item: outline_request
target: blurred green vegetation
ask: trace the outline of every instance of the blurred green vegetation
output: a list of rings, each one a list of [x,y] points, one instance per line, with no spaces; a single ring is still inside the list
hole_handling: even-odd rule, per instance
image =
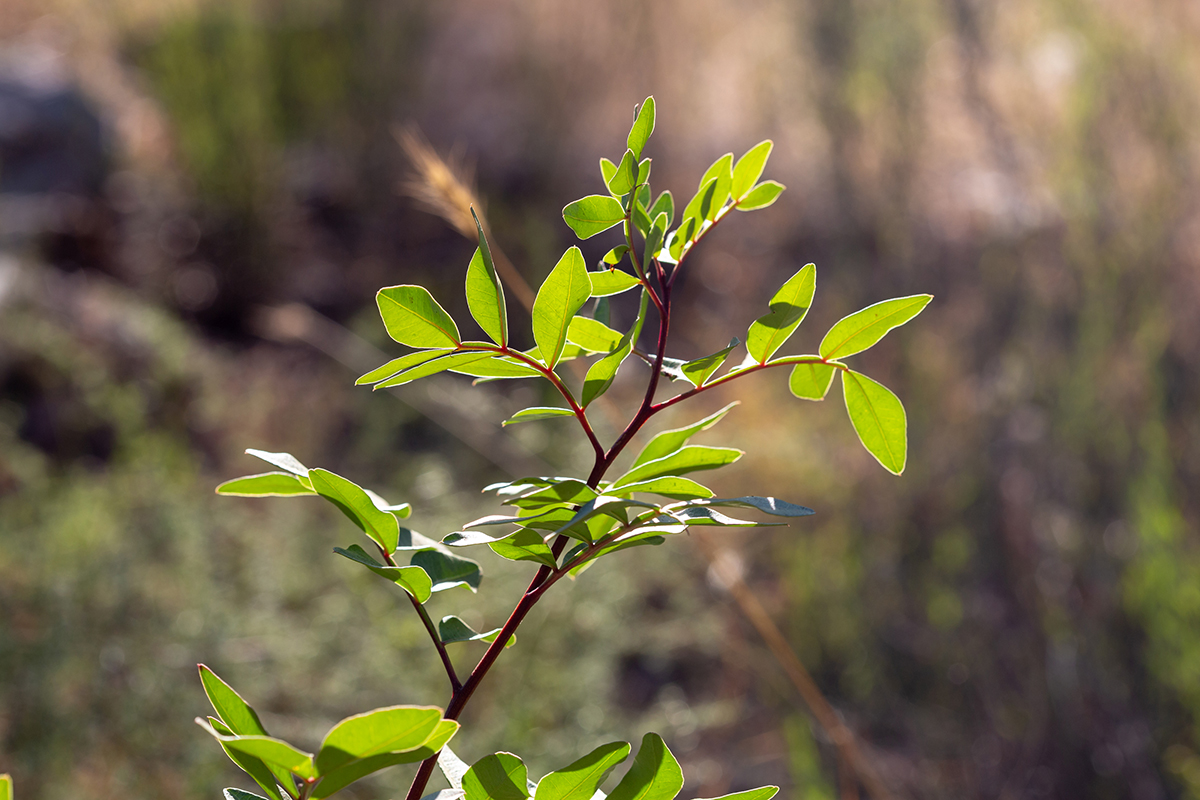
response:
[[[43,238],[5,239],[0,312],[0,770],[12,771],[23,797],[211,797],[234,774],[189,720],[205,709],[193,665],[206,660],[271,716],[268,725],[302,740],[344,714],[389,702],[443,702],[440,676],[403,604],[329,556],[354,530],[305,501],[216,501],[211,486],[252,469],[241,448],[285,449],[415,505],[417,528],[442,534],[487,507],[474,489],[502,474],[462,441],[391,397],[352,389],[353,371],[264,324],[260,306],[307,303],[387,350],[370,298],[380,284],[423,282],[454,311],[470,246],[395,192],[405,170],[389,125],[417,120],[443,149],[462,141],[475,159],[498,241],[533,281],[571,241],[557,218],[563,201],[596,188],[595,159],[613,155],[633,101],[654,92],[662,119],[652,147],[656,181],[682,195],[712,158],[772,136],[774,173],[791,188],[775,208],[718,232],[681,289],[696,315],[672,326],[679,356],[711,352],[760,313],[773,287],[807,260],[818,263],[818,302],[795,340],[809,351],[839,314],[883,297],[931,290],[938,298],[919,321],[863,358],[907,405],[911,448],[906,476],[893,480],[860,453],[839,409],[797,402],[770,376],[737,388],[745,403],[707,438],[749,451],[719,484],[723,493],[759,486],[820,512],[795,528],[731,537],[754,587],[901,797],[1200,797],[1200,315],[1200,139],[1200,28],[1190,4],[880,0],[686,4],[424,4],[352,1],[246,5],[199,2],[140,21],[86,4],[58,24],[113,28],[112,53],[158,106],[172,136],[171,175],[128,158],[99,204],[112,210],[104,253],[69,273]],[[591,744],[660,729],[705,797],[771,780],[799,798],[836,796],[837,764],[764,649],[705,576],[705,566],[684,541],[590,571],[529,624],[469,719],[460,750],[506,747],[549,770]],[[521,568],[489,561],[473,613],[490,623],[527,577]],[[572,469],[579,451],[548,423],[516,435],[557,469]],[[519,404],[523,388],[485,395],[449,382],[445,402]],[[400,792],[403,767],[359,796]],[[401,697],[390,679],[401,669],[423,692]],[[211,293],[185,291],[208,269],[216,278]],[[177,242],[181,219],[197,226],[194,243]]]

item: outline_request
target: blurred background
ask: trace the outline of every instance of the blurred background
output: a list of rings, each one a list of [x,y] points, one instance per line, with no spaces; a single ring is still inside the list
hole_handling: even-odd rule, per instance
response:
[[[822,405],[791,399],[783,374],[759,375],[683,408],[658,427],[689,422],[740,395],[745,402],[703,441],[746,448],[745,459],[707,481],[727,497],[752,490],[813,506],[819,514],[789,527],[719,537],[897,798],[1200,798],[1200,7],[1187,0],[660,0],[654,3],[481,0],[6,0],[0,7],[0,770],[13,773],[21,798],[212,798],[245,780],[190,719],[207,711],[194,664],[207,662],[257,706],[271,731],[311,746],[337,718],[382,704],[445,702],[445,680],[405,599],[330,552],[356,541],[357,530],[317,501],[216,499],[217,482],[263,468],[242,449],[285,450],[415,506],[413,527],[437,537],[496,507],[477,488],[515,474],[587,469],[588,450],[566,423],[540,422],[496,432],[507,413],[542,399],[538,387],[434,379],[395,396],[353,388],[354,377],[397,353],[379,323],[372,296],[380,285],[423,282],[463,321],[462,279],[473,246],[401,191],[410,171],[392,126],[417,124],[438,150],[474,167],[497,242],[535,286],[574,239],[559,216],[565,202],[601,190],[597,158],[619,156],[636,101],[657,96],[653,183],[685,202],[706,165],[769,136],[777,143],[767,174],[790,188],[772,209],[733,219],[700,247],[684,279],[670,354],[695,358],[742,334],[780,282],[809,260],[819,265],[817,303],[789,347],[805,353],[840,315],[889,296],[934,292],[929,310],[856,361],[904,399],[910,420],[908,472],[892,478],[859,447],[836,392]],[[829,742],[686,536],[603,562],[536,610],[470,710],[456,748],[468,761],[500,747],[520,753],[539,776],[602,742],[659,730],[683,762],[690,796],[710,796],[773,781],[787,798],[853,797]],[[432,611],[497,627],[532,568],[485,557],[483,591],[439,594]],[[400,796],[412,771],[401,766],[344,794],[364,799]],[[644,368],[629,363],[610,396],[628,407]],[[613,243],[608,233],[582,245],[593,263]]]

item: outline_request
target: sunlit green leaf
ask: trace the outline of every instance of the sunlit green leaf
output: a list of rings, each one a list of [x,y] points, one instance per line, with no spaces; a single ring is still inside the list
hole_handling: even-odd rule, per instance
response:
[[[610,196],[592,195],[568,204],[563,210],[564,220],[580,239],[587,239],[604,231],[624,221],[625,213],[618,201]]]
[[[724,364],[732,350],[741,343],[736,337],[731,340],[729,345],[713,354],[684,363],[680,367],[680,372],[684,378],[695,386],[703,386],[714,373]]]
[[[750,211],[768,207],[775,202],[786,187],[777,181],[770,180],[759,184],[749,191],[738,203],[736,208],[741,211]]]
[[[243,790],[235,788],[226,788],[223,790],[224,800],[267,800],[265,798]],[[2,786],[0,786],[0,800],[11,800],[11,795],[6,795],[3,790]],[[0,784],[2,781],[4,776],[0,776]]]
[[[625,485],[605,492],[620,496],[627,496],[634,493],[647,493],[682,500],[689,500],[699,498],[709,498],[714,496],[712,490],[690,479],[678,476],[656,478],[636,483]]]
[[[717,498],[698,500],[688,505],[708,507],[738,507],[753,508],[773,516],[788,517],[799,517],[811,515],[815,513],[811,508],[783,501],[773,497],[755,496],[744,496],[732,498]]]
[[[667,216],[667,227],[671,225],[674,219],[674,208],[673,197],[670,191],[663,191],[646,212],[651,219],[655,219],[664,212]]]
[[[570,409],[558,407],[530,407],[517,412],[510,418],[502,422],[502,426],[506,426],[519,423],[543,419],[568,416],[573,416],[574,412]]]
[[[386,753],[408,752],[419,748],[432,734],[442,718],[441,709],[434,707],[394,706],[376,709],[349,717],[338,722],[327,734],[315,758],[315,765],[319,773],[324,774],[345,766],[352,761]]]
[[[204,690],[218,716],[234,735],[268,735],[257,714],[243,698],[208,667],[200,664],[199,671]]]
[[[655,103],[653,95],[645,99],[641,106],[627,139],[627,146],[639,159],[645,145],[653,131],[655,126]]]
[[[766,786],[735,793],[724,795],[718,798],[705,799],[708,800],[769,800],[778,793],[780,787],[774,786]]]
[[[458,617],[450,615],[443,618],[438,625],[439,637],[444,644],[472,641],[479,641],[491,644],[503,629],[499,628],[483,633],[477,633]],[[505,644],[506,648],[514,645],[517,637],[513,635]]]
[[[507,356],[492,356],[494,357],[473,361],[450,369],[451,372],[483,378],[500,379],[536,377],[542,377],[542,373],[533,367]]]
[[[645,462],[626,473],[612,483],[615,488],[667,475],[681,475],[688,472],[718,468],[737,461],[744,454],[741,450],[730,448],[687,445],[661,458]]]
[[[520,496],[514,499],[506,500],[506,504],[515,505],[526,510],[533,510],[553,505],[584,503],[596,497],[597,492],[580,480],[571,479]]]
[[[372,558],[358,545],[351,545],[348,549],[334,548],[335,553],[365,566],[376,574],[398,585],[423,605],[431,596],[432,582],[425,570],[415,566],[390,566],[379,563]]]
[[[609,795],[608,800],[673,800],[683,787],[684,781],[682,771],[678,762],[660,737],[654,733],[649,733],[644,736],[632,766]]]
[[[411,559],[411,565],[421,567],[431,578],[433,592],[444,591],[461,585],[467,587],[473,592],[477,591],[481,580],[481,572],[477,562],[434,549],[427,549],[416,552]]]
[[[238,751],[257,758],[269,765],[275,765],[301,778],[313,778],[317,777],[312,754],[304,752],[282,740],[271,737],[258,735],[242,736],[230,736],[219,733],[205,720],[197,717],[196,722],[219,741]]]
[[[818,401],[823,400],[832,384],[836,369],[832,364],[812,363],[800,363],[794,367],[789,380],[789,388],[794,396],[799,398]]]
[[[466,792],[465,800],[523,800],[529,796],[526,786],[527,770],[523,762],[515,755],[505,752],[499,752],[485,757],[476,762],[462,778],[462,789]]]
[[[611,193],[618,197],[626,194],[632,190],[636,183],[638,166],[636,157],[632,150],[627,150],[620,161],[612,178],[608,183],[608,187]]]
[[[469,309],[473,317],[484,331],[493,341],[502,346],[506,345],[508,337],[506,308],[503,290],[497,275],[488,243],[480,222],[472,209],[478,233],[479,245],[468,267],[466,279],[466,296]]]
[[[863,351],[874,345],[891,330],[909,321],[921,312],[932,299],[932,295],[922,294],[892,299],[871,305],[842,319],[832,327],[821,342],[819,353],[824,359],[843,358]]]
[[[521,528],[511,535],[503,539],[493,542],[489,546],[496,554],[506,559],[516,561],[532,561],[554,567],[556,563],[550,547],[546,545],[541,535],[528,528]]]
[[[844,397],[848,413],[854,428],[866,449],[889,471],[897,475],[903,473],[907,455],[907,423],[905,411],[900,400],[884,386],[862,374],[849,370],[843,370],[842,375]]]
[[[581,404],[586,407],[610,387],[620,366],[632,351],[644,323],[649,302],[649,294],[644,289],[641,294],[639,313],[632,328],[623,337],[614,350],[591,365],[586,374],[582,391]]]
[[[294,785],[294,780],[291,773],[276,765],[269,765],[260,759],[231,748],[224,742],[219,742],[222,749],[231,761],[250,776],[266,794],[270,800],[284,800],[285,794],[279,789],[280,785]],[[209,716],[207,720],[212,729],[225,736],[234,736],[234,732],[218,718]]]
[[[770,312],[752,323],[747,334],[747,350],[758,363],[765,364],[790,337],[806,315],[812,303],[815,290],[815,265],[810,263],[802,268],[784,283],[770,301]]]
[[[216,489],[216,493],[229,496],[250,497],[275,497],[313,495],[314,491],[303,483],[296,475],[284,472],[270,472],[261,474],[242,477],[221,483]]]
[[[630,750],[630,744],[623,742],[613,742],[601,746],[566,767],[548,774],[538,782],[534,800],[591,800],[599,786],[613,769],[628,757]]]
[[[625,244],[621,244],[608,251],[602,259],[602,263],[612,266],[619,264],[624,257],[629,251],[629,247]],[[595,296],[595,291],[592,295]]]
[[[493,357],[493,353],[482,351],[455,352],[408,369],[375,385],[376,390],[403,385],[428,376],[453,369],[462,368],[472,363],[489,359]]]
[[[736,202],[741,200],[751,189],[761,176],[768,158],[773,148],[773,141],[765,140],[752,148],[739,159],[733,170],[731,193],[732,199]]]
[[[684,231],[687,226],[687,220],[696,219],[696,227],[685,237],[689,240],[694,239],[698,233],[698,227],[701,221],[711,219],[710,214],[715,215],[718,204],[717,198],[720,176],[712,176],[705,182],[685,207],[683,214],[683,222],[680,226],[680,231]]]
[[[377,294],[377,303],[388,334],[397,342],[415,348],[441,348],[457,346],[461,340],[457,327],[453,320],[424,287],[415,285],[401,285],[381,289]]]
[[[582,254],[577,247],[570,247],[544,281],[537,294],[532,310],[533,334],[543,361],[548,368],[553,368],[558,361],[566,341],[566,333],[571,320],[591,295],[591,285]]]
[[[381,366],[363,375],[357,379],[355,385],[373,384],[387,379],[403,371],[448,354],[454,352],[452,349],[432,349],[410,353],[392,360]]]
[[[710,179],[716,180],[711,198],[702,199],[698,215],[707,220],[712,220],[729,199],[732,183],[732,174],[733,154],[729,153],[716,160],[704,174],[700,181],[701,190]]]
[[[607,186],[617,172],[617,166],[611,160],[605,157],[600,157],[600,167],[603,180],[606,186]]]
[[[682,448],[691,437],[700,432],[707,430],[716,424],[733,408],[738,405],[738,401],[734,401],[716,412],[690,425],[675,429],[663,431],[655,435],[639,454],[632,466],[637,467],[648,462],[661,458]]]
[[[418,749],[397,753],[383,753],[352,762],[343,767],[324,775],[311,796],[315,800],[322,800],[367,775],[397,764],[418,762],[430,757],[442,750],[458,729],[458,722],[442,719],[436,727],[433,734]],[[461,792],[456,795],[448,796],[441,800],[460,800]]]
[[[399,525],[395,515],[378,509],[369,495],[360,487],[343,477],[322,469],[312,469],[309,473],[315,491],[333,503],[353,522],[388,553],[395,552],[399,536]]]
[[[652,164],[652,159],[646,158],[641,160],[638,166],[637,179],[637,183],[640,185],[638,198],[640,203],[645,207],[650,204],[649,188],[647,185],[651,172]]]
[[[689,505],[683,507],[669,509],[672,516],[690,526],[752,527],[770,527],[783,525],[786,523],[778,523],[762,522],[731,517],[711,507],[700,505]]]
[[[577,316],[571,319],[567,333],[568,341],[590,352],[598,352],[607,353],[617,348],[624,335],[593,319],[581,316]]]

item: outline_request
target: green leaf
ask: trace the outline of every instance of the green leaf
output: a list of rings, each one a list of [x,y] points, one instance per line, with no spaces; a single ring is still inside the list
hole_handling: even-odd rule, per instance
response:
[[[219,733],[205,720],[197,718],[196,722],[219,741],[240,752],[260,759],[267,764],[279,767],[303,779],[313,778],[317,777],[312,755],[301,750],[282,740],[267,736],[256,735],[244,736],[230,736]]]
[[[614,269],[588,273],[591,286],[591,297],[604,297],[622,293],[639,285],[638,279],[632,275],[621,270]]]
[[[546,545],[544,539],[535,531],[528,528],[521,528],[511,535],[503,539],[492,542],[489,546],[496,554],[506,559],[514,561],[532,561],[553,567],[557,565],[550,547]]]
[[[295,785],[291,773],[277,766],[269,766],[260,759],[232,749],[224,742],[219,742],[222,749],[229,758],[258,784],[271,800],[284,800],[284,795],[280,789],[280,785]],[[221,720],[210,716],[208,721],[212,728],[222,735],[233,736],[233,732]]]
[[[6,774],[0,774],[0,800],[13,800],[14,794],[12,779],[10,775]]]
[[[481,580],[481,572],[477,562],[433,548],[419,551],[412,556],[411,565],[420,567],[430,576],[433,592],[444,591],[461,585],[466,586],[473,592],[477,591]]]
[[[606,186],[607,186],[617,172],[617,166],[612,161],[605,157],[600,157],[600,167],[603,180]]]
[[[462,778],[462,789],[466,792],[464,800],[523,800],[529,796],[526,786],[527,770],[522,761],[515,755],[505,752],[499,752],[485,757],[476,762]]]
[[[909,321],[922,311],[932,299],[932,295],[922,294],[892,299],[871,305],[842,319],[831,328],[820,344],[819,353],[823,359],[843,358],[863,351],[874,345],[891,330]]]
[[[637,157],[632,150],[627,150],[617,166],[613,176],[607,185],[612,194],[619,197],[630,192],[636,184],[638,168]]]
[[[611,196],[591,195],[564,206],[563,213],[564,220],[580,239],[588,239],[622,222],[626,215],[618,201]]]
[[[218,716],[234,735],[268,735],[256,713],[242,697],[205,665],[200,664],[198,668],[204,690]]]
[[[789,380],[789,388],[794,396],[803,399],[818,401],[823,400],[831,386],[836,369],[832,364],[812,363],[800,363],[794,367]]]
[[[702,199],[699,209],[701,218],[708,220],[713,220],[729,198],[732,184],[732,174],[733,154],[729,153],[721,157],[711,165],[700,180],[701,190],[709,180],[716,179],[711,198]]]
[[[448,615],[439,622],[438,629],[439,638],[445,644],[449,644],[470,641],[480,641],[491,644],[503,629],[497,628],[485,633],[477,633],[458,617],[453,615]],[[506,648],[512,646],[516,640],[516,636],[511,636],[505,645]]]
[[[308,473],[317,493],[329,500],[386,552],[390,554],[395,552],[399,537],[399,525],[396,516],[389,512],[380,510],[367,492],[349,480],[323,469],[313,469]]]
[[[489,358],[454,367],[450,371],[455,373],[490,379],[501,379],[535,377],[543,377],[542,373],[528,365],[506,356],[494,356]]]
[[[632,484],[628,484],[616,489],[605,491],[618,496],[627,496],[634,493],[643,493],[654,494],[674,499],[687,500],[699,498],[710,498],[714,496],[712,490],[690,479],[677,476],[656,478]]]
[[[609,795],[608,800],[673,800],[683,787],[684,781],[682,771],[678,762],[660,737],[654,733],[649,733],[644,736],[632,766]]]
[[[567,416],[573,416],[574,412],[570,409],[558,407],[530,407],[517,412],[510,418],[502,422],[502,426],[543,419]]]
[[[363,375],[356,380],[355,385],[374,384],[398,374],[403,371],[448,354],[455,352],[451,349],[435,349],[413,352],[394,359],[379,367]]]
[[[415,348],[444,348],[457,346],[461,341],[457,327],[453,320],[424,287],[413,285],[400,285],[381,289],[377,294],[377,303],[388,334],[397,342]]]
[[[617,349],[624,335],[595,320],[577,315],[571,319],[567,333],[567,340],[589,352],[607,353]]]
[[[811,515],[815,513],[811,508],[783,501],[773,497],[753,496],[743,496],[734,498],[719,498],[700,500],[688,504],[693,506],[714,507],[742,507],[753,508],[773,516],[788,517],[799,517]]]
[[[603,263],[612,266],[619,264],[620,262],[629,251],[629,246],[624,243],[613,248],[605,254],[602,260]]]
[[[533,510],[549,506],[569,504],[581,504],[597,497],[597,492],[582,481],[574,479],[570,479],[521,495],[514,499],[505,500],[505,504],[517,506],[525,510]]]
[[[435,707],[393,706],[376,709],[349,717],[340,721],[328,732],[315,758],[315,766],[320,774],[326,774],[343,767],[353,761],[387,753],[401,753],[418,749],[428,740],[442,719],[442,710]]]
[[[681,475],[688,472],[718,468],[737,461],[744,454],[741,450],[730,448],[688,445],[656,460],[648,461],[630,470],[613,483],[613,487],[620,487],[658,477],[670,475]]]
[[[655,219],[664,212],[667,216],[667,225],[670,226],[674,219],[674,207],[673,196],[670,191],[663,191],[646,212],[651,219]]]
[[[736,208],[741,211],[750,211],[768,207],[774,203],[786,187],[777,181],[770,180],[759,184],[747,193],[738,203]]]
[[[717,798],[705,799],[708,800],[769,800],[779,791],[779,787],[775,786],[765,786],[753,789],[726,795]]]
[[[235,788],[227,788],[223,790],[224,800],[267,800],[265,798],[243,790]],[[11,800],[11,795],[6,796],[0,787],[0,800]]]
[[[655,102],[652,95],[642,103],[627,139],[627,145],[637,158],[640,158],[645,145],[653,131],[655,126]]]
[[[770,312],[752,323],[747,334],[747,351],[760,364],[765,364],[788,339],[803,320],[812,304],[815,291],[815,265],[810,263],[802,268],[784,283],[770,300]]]
[[[613,742],[601,746],[566,767],[548,774],[538,782],[534,800],[591,800],[599,786],[613,769],[627,758],[630,752],[630,745],[625,742]]]
[[[637,467],[648,462],[659,459],[682,448],[691,437],[698,433],[709,429],[719,422],[731,409],[738,405],[738,401],[734,401],[716,412],[695,423],[681,428],[663,431],[655,435],[634,461],[633,466]]]
[[[665,212],[660,214],[654,220],[649,231],[646,235],[646,242],[644,248],[644,259],[646,264],[642,266],[648,266],[651,259],[657,258],[662,246],[667,226],[667,217]]]
[[[455,734],[459,727],[458,722],[443,719],[436,726],[434,732],[422,746],[414,750],[401,753],[385,753],[353,762],[324,776],[312,794],[313,800],[320,800],[331,795],[367,775],[396,764],[417,762],[436,755]],[[449,795],[441,800],[459,800],[462,792],[458,792],[456,796]]]
[[[761,142],[752,148],[739,159],[733,170],[731,193],[732,199],[736,202],[740,201],[751,189],[761,176],[773,147],[773,142],[769,139]]]
[[[585,376],[582,392],[582,405],[585,407],[606,391],[611,385],[620,366],[632,351],[644,323],[649,303],[649,292],[642,290],[639,313],[632,328],[624,335],[616,348],[611,352],[591,365]]]
[[[556,365],[566,342],[566,333],[571,320],[590,296],[591,286],[583,257],[578,247],[570,247],[544,281],[537,294],[532,311],[533,333],[544,364],[551,369]]]
[[[713,354],[684,363],[680,367],[680,372],[685,379],[697,387],[703,386],[714,373],[724,364],[732,350],[740,344],[740,340],[736,337],[731,340],[729,345]]]
[[[671,515],[680,521],[690,526],[752,527],[764,527],[784,525],[786,523],[770,523],[739,519],[730,517],[710,507],[690,504],[681,508],[671,510]]]
[[[375,385],[374,390],[383,389],[406,384],[416,380],[449,370],[463,367],[469,364],[493,358],[495,354],[485,351],[462,351],[451,353],[406,370],[396,375]]]
[[[694,226],[685,237],[690,242],[699,232],[699,226],[701,222],[710,219],[709,212],[715,216],[718,207],[717,194],[721,176],[712,176],[705,182],[685,207],[683,214],[683,222],[678,230],[683,231],[687,228],[689,219],[695,220]]]
[[[907,452],[907,424],[905,411],[900,400],[884,386],[862,374],[845,369],[842,373],[843,392],[848,413],[853,426],[865,448],[890,472],[899,476],[905,468]]]
[[[314,491],[306,485],[294,474],[282,472],[270,472],[233,479],[220,484],[216,489],[217,494],[229,496],[248,497],[276,497],[314,495]]]
[[[637,183],[639,186],[638,202],[644,207],[650,204],[650,196],[648,182],[651,173],[652,163],[652,159],[646,158],[641,160],[638,166],[637,179]]]
[[[252,449],[247,449],[245,453],[256,457],[281,469],[307,480],[309,470],[289,453],[276,453]]]
[[[398,585],[423,605],[429,598],[432,590],[432,581],[426,572],[419,567],[409,566],[404,567],[383,565],[373,559],[359,545],[351,545],[348,549],[334,548],[335,553],[365,566],[376,574]]]
[[[503,290],[497,275],[488,243],[481,225],[472,207],[472,215],[475,220],[478,233],[479,245],[468,267],[466,279],[466,296],[470,313],[487,335],[499,345],[506,346],[508,337],[506,307]]]

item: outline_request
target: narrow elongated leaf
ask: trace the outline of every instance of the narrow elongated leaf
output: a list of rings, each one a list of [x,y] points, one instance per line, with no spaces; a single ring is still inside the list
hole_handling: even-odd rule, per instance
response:
[[[637,182],[637,174],[638,170],[637,157],[632,150],[627,150],[617,166],[612,178],[607,184],[611,193],[616,196],[624,195],[631,191]]]
[[[291,773],[277,766],[269,766],[260,759],[230,748],[225,742],[218,742],[231,761],[249,775],[263,790],[270,800],[284,800],[284,793],[279,789],[280,785],[294,785],[294,780]],[[209,716],[208,721],[212,728],[219,733],[226,736],[234,736],[233,731],[219,719]]]
[[[684,363],[679,367],[682,377],[697,387],[703,386],[714,373],[724,364],[732,350],[740,344],[740,340],[735,337],[731,341],[729,345],[713,354]]]
[[[567,504],[581,504],[597,497],[597,492],[583,482],[572,478],[524,495],[504,502],[509,505],[514,505],[526,510],[534,510],[547,506]]]
[[[810,263],[789,278],[770,300],[770,312],[752,323],[747,334],[747,351],[759,364],[765,364],[788,339],[803,320],[812,304],[815,288],[815,265]]]
[[[413,367],[375,385],[374,390],[383,389],[406,384],[419,379],[456,368],[460,369],[472,363],[487,360],[493,358],[495,354],[485,351],[463,351],[452,353],[426,362],[418,366]]]
[[[378,509],[372,499],[361,487],[334,473],[321,469],[312,469],[309,474],[315,490],[335,505],[366,534],[389,554],[395,552],[399,537],[399,526],[397,518],[391,513]]]
[[[526,785],[527,779],[527,770],[523,762],[515,755],[505,752],[500,752],[482,758],[473,765],[462,778],[462,788],[465,792],[465,800],[523,800],[529,796]]]
[[[385,753],[395,753],[416,750],[428,740],[442,719],[442,710],[435,707],[405,706],[394,706],[376,709],[349,717],[338,722],[327,734],[315,758],[315,765],[319,773],[327,774],[353,761]]]
[[[457,616],[450,615],[443,618],[439,623],[438,628],[439,638],[444,644],[448,644],[469,641],[480,641],[491,644],[503,629],[497,628],[484,633],[477,633]],[[505,647],[511,647],[516,642],[515,634],[506,642]]]
[[[307,753],[282,740],[267,736],[256,735],[244,736],[230,736],[219,733],[205,719],[197,718],[196,722],[212,736],[232,749],[260,759],[267,764],[279,767],[301,778],[313,778],[317,777],[312,754]]]
[[[564,206],[563,213],[564,220],[580,239],[587,239],[604,231],[624,221],[625,213],[618,201],[611,196],[591,195]]]
[[[534,377],[542,377],[542,373],[528,365],[506,356],[493,356],[493,357],[468,363],[448,370],[455,373],[491,379],[504,379]]]
[[[434,549],[420,550],[412,556],[411,565],[420,567],[428,573],[432,583],[432,592],[438,592],[465,585],[473,592],[477,591],[481,580],[481,572],[477,562]]]
[[[609,800],[673,800],[683,787],[684,778],[679,764],[658,734],[649,733],[644,736],[632,766],[609,795]]]
[[[582,405],[585,407],[605,392],[611,385],[620,366],[629,355],[637,341],[644,323],[649,303],[649,293],[643,289],[640,301],[639,313],[632,328],[624,335],[616,348],[607,355],[592,364],[585,376],[582,394]]]
[[[613,742],[601,746],[566,767],[548,774],[539,782],[534,796],[535,800],[591,800],[599,786],[613,769],[627,758],[630,752],[630,745],[625,742]]]
[[[568,341],[590,352],[597,352],[608,353],[617,348],[621,341],[623,334],[610,328],[606,325],[593,319],[581,316],[576,316],[571,319],[567,334]]]
[[[793,395],[799,398],[816,401],[823,400],[831,387],[836,369],[833,365],[817,363],[802,363],[795,366],[789,379],[789,388]]]
[[[477,216],[475,220],[478,232],[479,244],[468,267],[466,278],[466,297],[470,313],[483,330],[493,341],[502,346],[507,345],[508,338],[506,305],[503,290],[497,275],[488,244]]]
[[[506,559],[514,561],[532,561],[552,567],[557,566],[551,548],[546,545],[541,535],[528,528],[521,528],[511,535],[503,539],[493,542],[489,546],[496,554]]]
[[[900,400],[884,386],[862,374],[846,369],[842,374],[843,392],[848,413],[853,426],[865,448],[889,471],[897,475],[902,473],[906,464],[907,448],[907,423],[905,411]]]
[[[227,788],[223,790],[224,800],[265,800],[267,799],[243,790],[235,788]],[[11,800],[11,796],[5,796],[4,792],[0,789],[0,800]]]
[[[718,468],[737,461],[744,453],[740,450],[731,448],[688,445],[661,458],[647,462],[635,467],[614,482],[613,487],[619,487],[667,475],[681,475],[688,472]]]
[[[607,297],[625,292],[639,285],[638,279],[632,275],[621,270],[614,269],[587,273],[591,286],[591,297]]]
[[[671,510],[671,515],[680,521],[690,526],[752,527],[761,527],[780,526],[787,523],[773,523],[733,518],[711,507],[690,504],[681,508]]]
[[[712,198],[701,202],[700,215],[707,220],[712,220],[729,199],[732,183],[732,176],[733,154],[729,153],[723,156],[713,163],[701,178],[700,184],[702,188],[708,180],[715,178],[717,182],[714,187]]]
[[[577,247],[570,247],[544,281],[537,294],[532,310],[533,334],[544,364],[551,369],[556,365],[566,342],[566,333],[571,320],[590,296],[591,285],[582,254]]]
[[[716,424],[733,408],[738,405],[738,401],[734,401],[716,412],[692,424],[681,428],[663,431],[655,435],[639,454],[632,466],[637,467],[650,461],[658,459],[678,450],[686,444],[691,437],[700,432],[707,430]]]
[[[400,285],[381,289],[377,294],[377,303],[388,334],[397,342],[415,348],[443,348],[457,346],[461,340],[457,327],[453,320],[424,287],[413,285]]]
[[[270,472],[233,479],[220,484],[216,489],[216,494],[244,497],[278,497],[312,495],[316,494],[310,487],[305,485],[296,475],[284,472]]]
[[[883,301],[869,306],[842,319],[832,327],[821,342],[819,352],[823,359],[843,358],[863,351],[874,345],[891,330],[909,321],[922,311],[932,299],[932,295],[922,294]]]
[[[816,513],[810,508],[780,500],[774,497],[752,496],[743,496],[734,498],[715,498],[696,501],[688,505],[711,507],[742,507],[753,508],[773,516],[790,517],[799,517],[811,515]]]
[[[414,566],[397,567],[381,564],[373,559],[359,545],[351,545],[348,549],[334,548],[335,553],[365,566],[376,574],[398,585],[423,605],[431,596],[432,582],[425,570]]]
[[[770,180],[759,184],[749,191],[738,203],[736,208],[741,211],[752,211],[770,206],[777,200],[786,187],[777,181]]]
[[[733,170],[731,190],[731,197],[736,202],[741,200],[750,190],[761,176],[768,158],[773,148],[773,141],[765,140],[752,148],[739,159]]]
[[[377,383],[398,374],[403,371],[448,354],[455,351],[449,349],[432,349],[410,353],[392,360],[381,366],[359,377],[354,385],[363,385]]]
[[[669,228],[674,219],[674,208],[673,195],[668,191],[663,191],[646,212],[651,219],[655,219],[664,212],[667,216],[667,224]]]
[[[625,485],[605,492],[619,496],[627,496],[634,493],[648,493],[675,499],[688,500],[700,498],[710,498],[714,496],[712,490],[690,479],[677,476],[656,478],[636,483]]]
[[[765,786],[749,790],[725,795],[718,798],[712,798],[707,800],[769,800],[778,793],[780,787],[774,786]]]
[[[218,716],[234,735],[268,735],[257,714],[245,700],[206,665],[200,664],[198,668],[204,690]]]
[[[256,457],[281,469],[296,475],[306,480],[309,470],[289,453],[276,453],[253,449],[247,449],[245,453]]]
[[[655,102],[652,95],[642,103],[627,139],[627,145],[637,158],[640,158],[644,147],[655,127]]]
[[[502,427],[514,424],[536,420],[569,416],[574,416],[572,409],[557,407],[530,407],[517,412],[510,418],[502,422]]]

